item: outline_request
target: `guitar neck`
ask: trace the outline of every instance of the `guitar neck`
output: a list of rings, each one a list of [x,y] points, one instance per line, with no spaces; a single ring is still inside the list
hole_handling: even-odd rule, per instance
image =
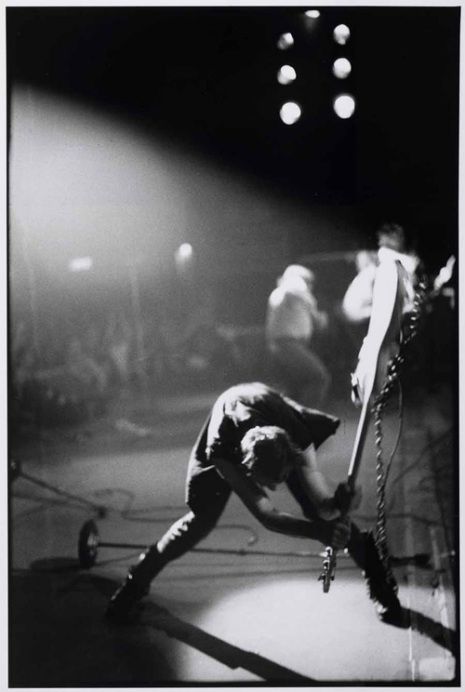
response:
[[[348,477],[347,481],[351,488],[354,488],[361,460],[370,417],[370,405],[371,395],[364,400],[357,428],[355,441],[349,466]]]

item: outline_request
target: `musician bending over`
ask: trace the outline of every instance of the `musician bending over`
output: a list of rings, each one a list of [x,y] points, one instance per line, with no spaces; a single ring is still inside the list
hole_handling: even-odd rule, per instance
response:
[[[347,483],[340,483],[334,494],[330,493],[324,477],[318,467],[315,450],[337,430],[340,420],[323,412],[307,408],[260,382],[232,386],[216,400],[193,448],[189,462],[186,483],[186,500],[189,511],[172,525],[165,534],[142,555],[138,564],[131,568],[124,582],[113,595],[108,605],[107,616],[116,620],[125,618],[148,592],[152,580],[166,564],[184,554],[210,533],[217,523],[232,492],[236,493],[255,518],[267,529],[288,535],[317,540],[336,549],[346,548],[363,573],[380,619],[391,624],[400,624],[402,611],[397,595],[397,585],[380,560],[372,534],[360,531],[345,515],[360,504],[360,490],[352,491]],[[268,493],[284,482],[301,508],[303,516],[298,516],[276,509]]]

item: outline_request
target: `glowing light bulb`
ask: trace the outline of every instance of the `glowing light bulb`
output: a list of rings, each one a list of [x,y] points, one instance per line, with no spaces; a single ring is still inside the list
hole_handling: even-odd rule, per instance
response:
[[[280,116],[284,124],[291,125],[297,122],[300,118],[302,113],[302,109],[297,103],[293,102],[287,102],[283,104],[280,110]]]
[[[350,118],[353,114],[355,110],[355,100],[351,95],[347,94],[341,94],[334,100],[333,107],[336,115],[342,119],[346,119]]]
[[[77,257],[70,260],[68,266],[69,270],[73,272],[88,271],[92,268],[93,264],[93,259],[90,257]]]
[[[277,76],[278,82],[281,84],[286,85],[294,81],[297,77],[295,69],[289,65],[283,65],[279,70]]]
[[[347,78],[350,73],[352,69],[351,64],[349,60],[345,58],[340,58],[335,60],[333,64],[333,73],[337,78],[342,79]]]
[[[317,10],[307,10],[305,13],[306,16],[310,18],[315,19],[319,17],[320,16],[320,12]]]
[[[189,243],[184,243],[179,246],[179,247],[176,253],[177,258],[181,260],[186,260],[191,258],[193,253],[193,249],[191,244]]]
[[[292,46],[294,45],[294,39],[291,33],[287,32],[282,34],[279,38],[277,42],[277,47],[281,50],[286,50]]]
[[[351,34],[348,26],[344,24],[339,24],[341,25],[336,26],[333,32],[334,39],[337,43],[341,45],[345,45],[349,39]]]

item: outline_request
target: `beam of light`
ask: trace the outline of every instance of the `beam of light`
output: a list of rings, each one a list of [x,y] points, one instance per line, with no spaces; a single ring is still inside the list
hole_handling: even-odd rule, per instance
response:
[[[317,10],[307,10],[305,13],[306,16],[312,19],[316,19],[320,17],[320,12]]]
[[[277,77],[279,83],[283,85],[288,85],[296,79],[297,75],[295,69],[291,66],[286,64],[281,67],[278,72]]]
[[[93,264],[93,259],[90,257],[79,257],[69,260],[68,267],[71,272],[77,272],[88,271],[92,268]]]
[[[280,117],[284,124],[288,125],[292,125],[296,123],[301,117],[302,111],[301,107],[295,102],[291,101],[284,103],[280,110]]]
[[[286,50],[293,46],[294,44],[294,40],[293,36],[290,32],[286,32],[282,34],[281,34],[277,42],[277,47],[281,50]]]
[[[334,110],[337,116],[342,119],[346,119],[350,118],[353,114],[355,110],[355,100],[351,95],[347,94],[342,94],[335,98],[333,105]]]
[[[352,68],[351,64],[349,60],[345,58],[340,58],[334,61],[332,69],[334,76],[340,79],[346,79],[351,72]]]
[[[273,666],[284,666],[290,670],[315,680],[352,680],[369,679],[374,670],[381,680],[392,680],[394,669],[400,680],[405,672],[397,668],[402,645],[396,628],[383,626],[376,618],[372,602],[366,595],[365,586],[356,569],[340,567],[329,593],[323,595],[321,583],[317,581],[319,563],[309,564],[304,573],[292,573],[292,564],[281,562],[277,565],[267,565],[269,572],[260,578],[252,571],[248,574],[245,567],[242,579],[231,578],[227,594],[218,591],[218,595],[205,597],[205,610],[200,613],[196,626],[238,649],[236,660],[241,661],[241,652],[251,652],[263,658],[269,665],[269,680],[273,677]],[[195,672],[196,678],[211,681],[251,681],[256,679],[252,668],[227,667],[210,656],[200,657],[191,647],[183,647],[178,664],[184,680]],[[365,657],[356,656],[358,642],[352,636],[354,618],[373,630],[373,636],[367,639]],[[328,641],[337,653],[336,657],[328,657]],[[310,621],[319,625],[309,628]],[[248,662],[245,654],[242,663]],[[288,573],[279,573],[281,569]],[[205,579],[211,579],[211,573]],[[240,569],[236,562],[235,569]]]
[[[118,264],[133,251],[138,242],[150,237],[156,239],[157,252],[161,252],[172,244],[172,228],[185,224],[182,186],[175,183],[164,143],[150,141],[124,120],[104,112],[98,113],[87,105],[26,86],[17,86],[13,92],[11,150],[9,164],[11,192],[12,224],[11,235],[13,244],[19,244],[19,228],[23,230],[30,259],[52,267],[55,278],[63,271],[68,274],[68,259],[92,256],[95,262],[103,256],[105,265]],[[154,217],[157,221],[154,233]]]
[[[340,45],[345,45],[350,38],[351,33],[349,28],[346,24],[341,24],[336,26],[333,32],[333,36],[336,43]]]

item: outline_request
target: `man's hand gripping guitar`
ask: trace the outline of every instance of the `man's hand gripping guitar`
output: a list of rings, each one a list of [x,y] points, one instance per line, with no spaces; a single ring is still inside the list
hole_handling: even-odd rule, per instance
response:
[[[323,582],[323,592],[328,593],[331,583],[334,579],[337,559],[337,550],[345,549],[350,539],[351,525],[351,521],[348,515],[349,509],[355,509],[360,505],[361,499],[361,493],[360,488],[352,488],[350,482],[338,484],[334,497],[335,503],[340,511],[340,517],[330,522],[324,522],[327,526],[323,531],[322,542],[326,545],[323,562],[322,570],[318,578],[318,580]]]

